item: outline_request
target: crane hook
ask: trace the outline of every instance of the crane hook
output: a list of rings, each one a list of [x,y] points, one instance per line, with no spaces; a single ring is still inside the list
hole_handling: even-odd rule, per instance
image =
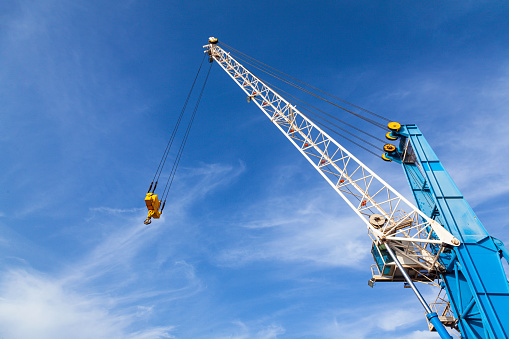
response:
[[[151,218],[159,219],[162,212],[160,209],[160,205],[161,203],[158,198],[158,195],[151,193],[147,193],[146,198],[145,196],[145,201],[148,211],[147,219],[143,222],[147,225],[151,223]],[[164,205],[163,203],[163,207],[164,209]]]
[[[151,224],[151,219],[149,216],[144,222],[145,225],[147,225]]]

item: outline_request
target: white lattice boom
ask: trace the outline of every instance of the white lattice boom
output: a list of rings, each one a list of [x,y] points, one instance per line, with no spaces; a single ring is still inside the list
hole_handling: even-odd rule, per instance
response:
[[[248,101],[254,102],[304,156],[366,224],[370,236],[375,243],[380,244],[386,242],[397,246],[390,246],[397,252],[429,272],[440,268],[438,256],[445,246],[458,246],[459,242],[437,222],[429,218],[366,166],[286,100],[250,72],[217,44],[213,43],[204,46],[206,51],[238,85],[248,95]],[[378,222],[369,221],[374,217]]]

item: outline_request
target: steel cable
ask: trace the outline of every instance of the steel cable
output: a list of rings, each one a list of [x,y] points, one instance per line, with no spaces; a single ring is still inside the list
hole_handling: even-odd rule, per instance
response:
[[[328,129],[334,133],[349,141],[354,144],[379,158],[380,156],[376,153],[345,136],[340,133],[329,126],[326,125],[310,118],[301,112],[301,114],[315,123],[322,126],[323,127]],[[302,107],[304,110],[312,114],[325,121],[331,125],[336,127],[357,138],[378,150],[380,148],[375,145],[369,142],[342,128],[338,126],[326,119],[306,108]],[[283,91],[274,86],[273,87],[283,92],[285,91]],[[268,84],[268,83],[264,81],[264,83]],[[284,92],[287,94],[289,93]]]
[[[177,170],[189,135],[192,126],[198,109],[199,104],[201,100],[212,66],[212,63],[211,63],[198,98],[187,128],[174,163],[161,197],[161,201],[163,201],[163,207],[164,209],[165,202],[168,194],[170,190]]]
[[[336,104],[324,98],[323,98],[316,94],[291,82],[276,75],[269,71],[267,71],[253,64],[246,60],[241,57],[235,56],[241,60],[245,63],[281,81],[285,83],[317,98],[324,101],[349,113],[371,124],[384,130],[388,129],[385,125],[367,117],[361,115],[350,110],[346,108]]]
[[[202,67],[204,61],[206,56],[204,55],[192,85],[179,116],[176,125],[175,125],[170,138],[168,142],[155,174],[150,185],[148,192],[152,189],[153,194],[155,190],[159,179],[170,151],[177,132],[185,111],[191,95]],[[153,186],[154,181],[155,181],[155,185]]]
[[[261,80],[266,84],[270,86],[300,102],[307,106],[328,116],[331,118],[336,120],[378,141],[385,144],[386,142],[383,140],[360,129],[332,115],[302,100],[270,83],[264,80],[259,78]],[[301,108],[305,110],[334,126],[357,138],[362,141],[378,149],[379,147],[352,133],[337,125],[322,117],[321,115],[303,107]]]
[[[378,158],[380,158],[380,155],[363,146],[356,142],[341,134],[335,130],[328,126],[319,122],[315,121],[315,123],[320,125],[330,130],[334,133],[335,133],[354,144],[361,148],[370,153]]]
[[[316,87],[308,84],[292,76],[277,69],[258,60],[230,46],[222,42],[219,42],[220,44],[225,46],[229,49],[250,59],[256,62],[285,76],[306,86],[335,99],[359,109],[378,118],[388,122],[393,121],[373,112],[335,96]]]
[[[344,131],[349,134],[367,144],[378,150],[381,148],[377,146],[354,134],[335,124],[318,114],[302,106],[302,109],[312,114],[325,121],[329,124]],[[314,120],[314,122],[330,130],[336,134],[351,142],[361,148],[365,150],[379,158],[379,154],[376,153],[345,136],[340,133],[329,126]],[[281,92],[286,94],[307,105],[325,114],[346,124],[364,133],[365,132],[354,127],[334,117],[327,113],[322,111],[315,107],[299,99],[279,88],[271,84],[260,78],[259,78],[264,84],[269,85],[274,88]],[[373,136],[368,134],[370,136],[384,143],[384,141]],[[309,116],[304,115],[309,119]]]
[[[269,71],[267,71],[257,66],[242,58],[243,57],[235,56],[241,60],[245,63],[281,81],[306,93],[337,107],[350,114],[371,124],[384,130],[386,129],[386,126],[374,120],[352,111],[348,109],[323,98],[320,96],[285,79],[281,78]]]

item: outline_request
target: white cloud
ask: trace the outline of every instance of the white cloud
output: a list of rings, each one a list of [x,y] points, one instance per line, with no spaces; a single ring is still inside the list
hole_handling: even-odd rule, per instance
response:
[[[97,230],[102,233],[99,241],[81,261],[76,263],[67,276],[75,281],[91,280],[113,270],[124,268],[128,269],[133,259],[144,249],[150,246],[172,231],[178,232],[177,225],[193,222],[188,216],[190,206],[199,201],[212,191],[227,186],[245,170],[242,164],[236,167],[217,164],[205,164],[199,167],[187,169],[180,179],[186,184],[173,187],[163,214],[159,220],[155,220],[148,226],[143,224],[146,214],[146,209],[124,209],[100,207],[91,209],[92,215],[88,220],[88,224],[95,224],[94,220],[107,220],[107,222],[102,222]],[[166,261],[165,257],[157,258],[159,262]],[[187,224],[187,228],[192,226]]]
[[[222,330],[223,333],[218,336],[213,338],[222,339],[273,339],[277,338],[281,335],[285,334],[286,330],[281,325],[273,324],[247,324],[241,321],[236,321],[232,322],[233,327],[226,329]]]
[[[437,333],[436,332],[424,331],[417,330],[410,333],[402,336],[394,337],[394,339],[436,339],[439,337]]]
[[[271,325],[259,331],[255,337],[261,339],[267,339],[276,338],[280,335],[282,335],[286,332],[284,328],[282,326],[276,325]]]
[[[303,190],[297,195],[281,196],[254,203],[237,217],[243,222],[234,225],[246,234],[245,241],[220,253],[218,260],[221,265],[227,265],[238,266],[251,261],[264,260],[295,261],[310,262],[319,266],[341,266],[358,267],[359,262],[365,259],[369,252],[369,240],[363,223],[352,213],[347,205],[342,203],[340,198],[328,200],[333,193],[320,195],[313,190]],[[263,237],[255,236],[264,233]],[[338,205],[341,211],[337,213]],[[305,197],[316,197],[311,199]]]
[[[24,270],[12,270],[4,273],[0,287],[0,335],[4,338],[42,338],[119,338],[123,337],[138,338],[169,338],[172,327],[154,327],[141,332],[130,333],[129,326],[139,315],[135,312],[116,312],[111,309],[115,301],[108,298],[80,294],[67,288],[61,281]]]
[[[395,303],[387,302],[382,305],[378,304],[366,305],[362,308],[358,307],[353,307],[348,310],[345,309],[324,315],[319,323],[317,329],[312,329],[310,333],[315,333],[324,338],[354,338],[358,339],[371,338],[375,336],[378,338],[418,339],[431,338],[438,338],[436,332],[432,333],[427,331],[416,331],[409,328],[419,322],[422,323],[425,317],[422,309],[411,300],[400,303]],[[333,319],[329,319],[332,315]]]
[[[505,169],[509,163],[505,147],[509,142],[505,126],[509,123],[509,113],[505,116],[491,114],[473,118],[468,121],[459,123],[457,128],[462,131],[457,134],[451,134],[446,143],[439,144],[442,149],[445,164],[452,174],[453,179],[468,198],[469,202],[474,206],[488,200],[492,199],[509,192],[509,174]]]
[[[395,118],[404,123],[417,123],[426,138],[472,207],[505,194],[509,193],[509,173],[505,169],[509,164],[509,159],[506,145],[509,143],[509,137],[506,127],[509,123],[509,67],[505,60],[492,64],[491,75],[485,77],[490,81],[482,81],[475,75],[477,70],[467,69],[457,66],[456,73],[450,74],[451,70],[434,70],[434,72],[415,73],[377,97],[384,103],[400,106],[395,110],[401,115]]]
[[[205,286],[196,275],[194,265],[167,253],[161,258],[154,252],[148,259],[143,253],[166,237],[169,232],[179,232],[175,225],[184,222],[189,228],[193,218],[188,218],[189,207],[218,187],[225,186],[243,172],[243,165],[235,167],[210,164],[186,171],[185,180],[199,184],[191,189],[175,187],[175,193],[182,198],[164,212],[170,218],[157,220],[149,226],[143,225],[144,213],[141,209],[91,208],[92,216],[84,222],[91,227],[88,232],[95,235],[95,242],[81,259],[68,262],[67,267],[47,276],[34,270],[16,269],[8,271],[3,275],[0,287],[0,336],[10,338],[174,338],[173,333],[176,327],[172,325],[164,326],[151,325],[161,307],[168,307],[178,300],[189,298],[203,290]],[[166,246],[179,239],[165,239]],[[173,319],[165,319],[171,324]]]
[[[181,187],[177,183],[173,189],[177,190],[176,194],[169,195],[169,197],[177,195],[178,199],[173,199],[177,207],[182,208],[204,197],[212,191],[224,188],[236,180],[245,170],[245,166],[241,161],[237,166],[231,165],[226,165],[217,163],[207,164],[201,164],[192,168],[181,168],[177,174],[180,182],[184,182],[186,187]]]

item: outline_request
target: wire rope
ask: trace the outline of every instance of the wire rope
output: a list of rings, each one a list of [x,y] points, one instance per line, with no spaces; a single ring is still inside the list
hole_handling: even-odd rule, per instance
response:
[[[378,118],[388,122],[392,121],[392,120],[368,110],[364,108],[347,101],[331,94],[320,89],[296,78],[275,68],[260,61],[232,47],[222,42],[219,42],[220,44],[225,46],[231,50],[248,58],[254,61],[287,77],[317,91],[335,99],[359,109]]]
[[[315,121],[315,123],[320,125],[330,130],[334,133],[337,134],[347,140],[361,148],[377,157],[378,158],[380,158],[380,155],[376,153],[354,141],[336,131],[330,127],[326,125],[319,122]]]
[[[273,73],[255,65],[241,57],[236,57],[241,60],[245,63],[283,82],[304,92],[313,96],[330,104],[343,110],[348,113],[353,115],[386,131],[386,126],[374,120],[364,116],[330,101],[304,88],[278,76]]]
[[[161,213],[164,208],[167,196],[170,190],[177,170],[187,141],[189,136],[190,131],[194,121],[207,81],[212,67],[212,62],[209,68],[201,90],[196,103],[191,117],[181,144],[177,155],[173,165],[162,195],[161,196],[163,203],[161,210]]]
[[[313,112],[303,106],[302,109],[316,116],[325,121],[331,125],[342,130],[356,138],[362,141],[376,149],[379,150],[379,147],[367,141],[337,125],[331,122],[318,114]],[[329,126],[326,125],[315,120],[314,123],[321,125],[321,126],[330,130],[334,133],[349,141],[354,144],[379,158],[380,156],[376,153],[345,136],[340,133]],[[271,86],[279,91],[284,93],[307,105],[316,109],[334,118],[336,118],[299,99],[279,88],[271,84],[260,78],[259,79],[263,82]],[[309,119],[309,116],[304,115],[301,111],[302,115]],[[371,136],[383,142],[383,140],[377,138],[371,135]],[[360,130],[362,133],[367,133],[361,130]]]
[[[169,152],[170,151],[177,132],[178,130],[189,100],[192,93],[206,56],[204,55],[200,64],[199,68],[195,77],[193,83],[186,99],[183,107],[178,118],[164,152],[153,178],[149,188],[148,193],[150,193],[151,189],[153,194],[155,190],[159,179],[167,159]],[[155,185],[153,185],[155,180]]]
[[[340,101],[343,102],[385,121],[390,121],[389,119],[367,110],[319,89],[262,62],[226,44],[222,44],[230,49],[232,54],[244,63],[260,71],[293,87],[317,98],[341,109],[348,113],[384,130],[386,130],[386,125],[348,109],[326,99],[300,86],[295,83],[276,74],[269,70],[273,70],[283,76],[294,80],[297,82]],[[314,122],[367,151],[378,158],[378,154],[341,133],[330,126],[332,126],[350,135],[377,150],[381,149],[380,147],[349,131],[335,124],[318,113],[319,112],[359,132],[384,144],[387,142],[379,138],[334,116],[322,110],[265,81],[261,79],[260,80],[281,92],[291,97],[309,107],[315,110],[315,112],[304,107],[301,108],[330,125],[324,124],[315,120]],[[244,56],[253,62],[250,62],[241,56]]]
[[[336,120],[378,141],[385,144],[385,141],[377,137],[354,126],[326,112],[302,100],[274,85],[269,83],[262,79],[261,80],[266,84],[270,86],[300,102],[330,117],[331,118]],[[321,115],[303,107],[301,108],[316,116],[334,126],[357,138],[379,150],[379,147],[352,133],[337,125],[322,117]]]
[[[319,115],[304,107],[302,107],[302,109],[308,112],[313,115],[314,115],[323,120],[329,124],[341,130],[362,141],[376,149],[379,150],[379,147],[367,141],[337,125]],[[370,150],[340,133],[329,126],[312,119],[311,119],[307,116],[303,114],[305,116],[309,119],[313,121],[315,123],[322,126],[323,127],[328,129],[334,133],[340,136],[365,150],[378,157],[379,157],[379,155]]]

